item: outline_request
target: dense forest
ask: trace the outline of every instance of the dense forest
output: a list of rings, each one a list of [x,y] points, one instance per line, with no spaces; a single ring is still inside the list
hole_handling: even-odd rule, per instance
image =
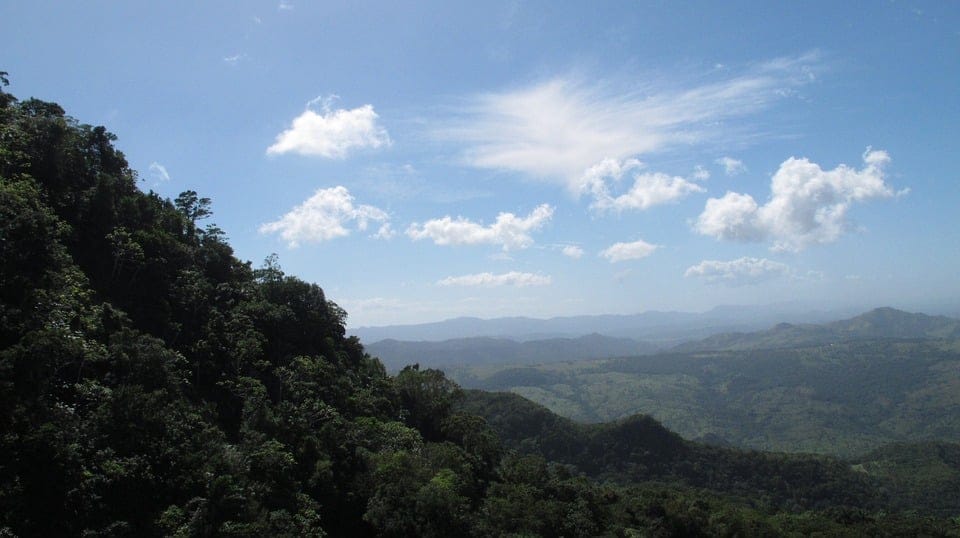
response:
[[[830,458],[782,456],[714,448],[685,442],[645,415],[584,431],[522,401],[497,404],[497,395],[466,394],[440,371],[410,366],[391,377],[355,338],[345,337],[346,312],[326,298],[321,288],[284,273],[274,256],[257,269],[235,257],[223,231],[211,223],[213,202],[190,190],[171,200],[141,191],[111,132],[73,120],[58,104],[0,92],[0,536],[579,536],[960,535],[957,505],[934,505],[895,485],[896,470],[917,460],[901,449],[860,465],[884,465],[891,482],[876,482],[854,467]],[[506,423],[534,416],[539,423],[506,428]],[[928,485],[950,487],[934,472]]]
[[[557,363],[449,367],[445,371],[466,388],[515,392],[548,407],[559,414],[583,422],[602,422],[620,419],[639,412],[648,413],[684,437],[752,449],[818,453],[844,457],[859,456],[892,442],[933,441],[960,442],[960,355],[957,338],[883,338],[829,343],[789,342],[779,347],[745,347],[733,350],[670,352],[641,356]],[[765,346],[772,342],[769,333],[759,333],[754,340]],[[748,339],[739,336],[741,346]]]

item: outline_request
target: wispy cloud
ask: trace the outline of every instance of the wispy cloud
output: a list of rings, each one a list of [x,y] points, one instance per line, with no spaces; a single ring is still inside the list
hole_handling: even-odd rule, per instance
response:
[[[276,137],[275,143],[267,149],[267,154],[272,155],[290,153],[336,159],[345,158],[350,151],[367,148],[378,148],[391,145],[391,141],[386,129],[377,122],[379,118],[372,105],[368,104],[352,109],[333,109],[332,105],[338,96],[332,95],[325,98],[318,98],[309,102],[305,111],[293,120],[291,126]],[[320,104],[319,112],[312,108]]]
[[[701,165],[697,165],[694,170],[692,175],[692,179],[699,181],[705,181],[710,179],[711,175],[709,171]]]
[[[278,5],[278,10],[283,11],[291,11],[294,9],[294,5],[288,0],[281,0]]]
[[[396,236],[396,230],[394,230],[389,222],[385,222],[379,227],[377,232],[370,237],[377,239],[391,239]]]
[[[246,56],[245,54],[239,53],[234,55],[228,56],[223,58],[224,63],[232,67],[234,67],[240,64]]]
[[[487,272],[453,277],[447,277],[437,282],[437,285],[444,286],[480,286],[484,287],[507,286],[523,287],[530,286],[541,286],[551,284],[552,280],[550,276],[530,273],[511,271],[511,272],[500,274],[495,274]]]
[[[338,186],[331,188],[318,190],[308,199],[275,221],[261,225],[258,230],[263,234],[271,234],[278,233],[291,249],[303,243],[316,243],[349,235],[348,225],[359,231],[365,231],[371,221],[383,223],[375,237],[388,238],[392,235],[392,229],[388,226],[389,215],[382,210],[373,206],[355,204],[354,198],[344,186]]]
[[[151,178],[158,183],[162,182],[166,182],[170,180],[170,176],[166,167],[158,162],[152,162],[149,166],[149,170]]]
[[[499,245],[505,250],[527,248],[535,242],[529,233],[541,229],[552,217],[554,210],[549,204],[543,204],[535,208],[527,217],[519,217],[512,213],[500,213],[493,224],[487,226],[461,217],[453,218],[449,216],[430,220],[422,224],[414,223],[409,226],[406,233],[413,240],[430,239],[437,245],[465,245],[488,244]]]
[[[815,54],[800,57],[778,59],[747,70],[736,76],[726,71],[715,74],[724,78],[706,83],[652,83],[642,84],[592,80],[574,76],[558,77],[517,89],[480,95],[468,102],[461,116],[438,132],[439,137],[465,144],[464,159],[476,167],[508,170],[565,183],[576,192],[579,179],[588,168],[604,159],[624,159],[706,141],[716,141],[734,136],[723,128],[723,121],[744,117],[764,109],[784,96],[781,90],[809,82],[810,65],[816,62]]]
[[[702,279],[710,283],[720,283],[732,286],[739,286],[756,284],[789,274],[791,269],[785,264],[764,258],[744,257],[729,261],[705,260],[694,266],[689,267],[685,273],[685,277]]]
[[[746,167],[742,161],[728,156],[724,156],[715,160],[715,162],[722,167],[726,175],[731,176],[746,172]]]
[[[607,259],[611,263],[645,258],[653,253],[660,246],[648,243],[642,240],[627,243],[623,242],[619,242],[612,245],[606,249],[600,252],[600,256]]]
[[[563,247],[562,252],[567,257],[574,259],[578,259],[582,257],[585,251],[580,247],[575,245],[568,245]]]
[[[375,163],[364,167],[352,181],[355,190],[375,194],[378,198],[399,201],[415,200],[428,201],[439,204],[458,204],[466,201],[494,196],[492,191],[448,185],[435,181],[429,181],[417,168],[410,164]]]
[[[744,241],[772,241],[772,249],[776,251],[798,251],[812,245],[833,242],[850,228],[846,214],[852,204],[875,198],[892,197],[895,193],[884,181],[884,168],[891,161],[887,152],[868,149],[863,155],[864,168],[857,170],[842,164],[832,170],[826,170],[805,158],[790,158],[783,162],[771,180],[771,193],[769,201],[761,206],[748,194],[728,192],[722,197],[709,199],[694,226],[699,233],[717,238]]]

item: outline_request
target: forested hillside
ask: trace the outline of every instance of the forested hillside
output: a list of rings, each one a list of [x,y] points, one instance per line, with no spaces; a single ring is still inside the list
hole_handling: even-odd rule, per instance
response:
[[[750,454],[691,446],[644,416],[591,433],[585,453],[576,449],[531,451],[512,435],[501,442],[496,431],[464,405],[460,388],[438,371],[411,366],[392,376],[343,330],[347,313],[325,298],[322,288],[285,274],[272,256],[259,269],[235,258],[223,231],[210,223],[214,204],[191,190],[172,201],[138,190],[136,177],[106,129],[78,123],[56,104],[33,99],[19,100],[0,90],[0,516],[0,536],[528,536],[865,535],[958,535],[957,506],[926,505],[868,480],[837,460]],[[595,480],[605,469],[626,471],[616,483]],[[536,434],[566,436],[564,423]]]
[[[960,442],[960,359],[955,340],[923,339],[878,339],[782,348],[659,354],[616,359],[547,364],[448,369],[449,373],[465,387],[515,392],[544,405],[562,415],[584,422],[603,422],[647,412],[684,437],[755,449],[829,454],[847,457],[859,456],[886,443],[931,440]]]
[[[519,342],[507,339],[486,337],[463,338],[434,342],[424,341],[412,342],[392,340],[384,340],[366,345],[367,350],[381,359],[389,371],[396,371],[407,365],[417,363],[421,365],[438,368],[462,365],[479,366],[497,364],[526,364],[636,355],[651,353],[658,349],[655,345],[625,338],[615,338],[594,333],[576,338],[557,338]]]

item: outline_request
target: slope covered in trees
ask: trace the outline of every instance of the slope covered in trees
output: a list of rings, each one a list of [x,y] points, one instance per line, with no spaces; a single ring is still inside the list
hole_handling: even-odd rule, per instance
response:
[[[461,405],[464,410],[484,417],[508,448],[570,465],[589,476],[619,483],[656,482],[709,490],[714,494],[746,499],[779,509],[800,508],[821,510],[838,506],[855,506],[868,509],[882,507],[913,508],[943,515],[960,513],[960,445],[948,443],[891,444],[850,462],[822,456],[744,451],[686,441],[647,415],[634,415],[619,421],[600,424],[580,424],[559,416],[539,405],[512,393],[494,393],[471,390]]]
[[[461,365],[480,366],[498,364],[524,364],[639,355],[653,352],[657,349],[655,345],[625,338],[615,338],[594,333],[576,338],[558,338],[534,340],[521,342],[501,338],[481,337],[452,339],[439,342],[384,340],[366,345],[367,351],[378,357],[390,371],[397,371],[404,366],[415,363],[436,368]]]
[[[190,191],[172,201],[138,190],[135,175],[105,129],[75,122],[57,104],[31,99],[21,101],[0,90],[0,455],[0,536],[560,536],[840,534],[958,534],[954,523],[916,505],[917,512],[880,512],[884,501],[855,481],[837,483],[850,490],[795,507],[725,496],[723,487],[706,492],[646,480],[657,475],[632,473],[639,482],[607,484],[587,479],[558,452],[559,463],[507,449],[483,418],[458,408],[462,390],[439,371],[409,367],[393,377],[344,330],[345,312],[326,298],[321,288],[284,274],[274,257],[258,269],[236,259],[221,230],[201,222],[211,215],[211,202]],[[599,457],[647,464],[630,449],[639,441],[615,424],[590,450]],[[837,463],[810,461],[812,476],[832,472]],[[765,484],[752,484],[745,494],[767,491]],[[662,443],[678,443],[675,435],[662,431]]]
[[[960,442],[960,357],[955,342],[936,339],[876,339],[817,345],[763,349],[659,354],[606,360],[479,368],[449,368],[450,375],[467,388],[515,392],[544,405],[561,415],[585,422],[606,422],[639,413],[648,413],[688,439],[705,439],[751,449],[820,453],[849,457],[863,454],[887,443],[929,440]]]

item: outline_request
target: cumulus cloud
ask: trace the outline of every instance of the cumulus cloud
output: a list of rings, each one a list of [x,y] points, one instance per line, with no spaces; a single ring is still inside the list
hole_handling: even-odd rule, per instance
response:
[[[748,194],[727,192],[722,198],[710,198],[694,226],[699,233],[717,238],[744,241],[772,241],[772,249],[776,251],[798,251],[812,245],[833,242],[850,228],[847,218],[847,213],[852,204],[875,198],[891,197],[896,193],[884,182],[884,169],[891,159],[885,151],[868,149],[863,153],[863,167],[858,170],[842,164],[831,170],[826,170],[805,158],[790,158],[783,162],[771,180],[771,194],[768,202],[761,206]]]
[[[640,162],[634,159],[620,161],[613,159],[606,159],[589,168],[577,184],[579,193],[588,192],[593,198],[590,208],[599,211],[645,210],[657,205],[673,202],[690,194],[705,191],[702,187],[681,177],[658,173],[638,173],[633,176],[633,185],[625,193],[614,196],[611,192],[611,185],[619,182],[626,173],[642,166]]]
[[[170,176],[166,167],[158,162],[152,162],[149,166],[149,171],[152,178],[157,182],[166,182],[170,180]]]
[[[582,257],[585,251],[580,247],[575,245],[569,245],[562,248],[562,253],[566,256],[574,259],[578,259]]]
[[[729,261],[705,260],[694,266],[689,267],[685,273],[685,277],[692,278],[700,278],[711,283],[721,283],[733,286],[737,286],[755,284],[789,274],[791,270],[787,265],[764,258],[743,257]]]
[[[378,117],[372,105],[368,104],[352,109],[333,109],[332,104],[338,96],[331,96],[311,101],[304,112],[293,120],[291,126],[277,136],[275,142],[267,150],[267,154],[272,155],[291,153],[335,159],[345,158],[350,151],[367,148],[378,148],[391,145],[391,141],[387,131],[378,122]],[[312,109],[319,104],[320,111]]]
[[[723,168],[726,175],[731,176],[746,172],[746,167],[742,161],[728,156],[717,158],[715,162]]]
[[[720,238],[744,241],[758,241],[764,239],[764,232],[754,220],[759,206],[750,195],[728,192],[721,198],[711,198],[707,200],[704,211],[699,217],[696,224],[697,231],[705,235],[710,235]]]
[[[382,210],[370,205],[359,205],[354,203],[354,198],[344,186],[338,186],[331,188],[318,190],[308,199],[274,222],[262,224],[259,228],[260,233],[265,234],[278,233],[291,249],[303,243],[316,243],[349,235],[350,231],[348,224],[358,231],[365,231],[371,221],[383,223],[375,237],[388,238],[391,234],[388,214]]]
[[[610,263],[614,263],[631,260],[644,258],[650,255],[659,247],[641,240],[628,243],[620,242],[616,243],[604,250],[600,252],[600,256],[608,259]]]
[[[456,277],[448,277],[436,282],[441,286],[480,286],[487,287],[502,286],[506,285],[518,287],[549,285],[552,280],[550,276],[512,271],[504,274],[493,274],[488,272],[482,273],[465,275]]]
[[[609,195],[609,182],[620,182],[625,174],[644,167],[642,162],[634,158],[622,159],[605,158],[589,167],[571,186],[575,194],[580,195],[589,194],[596,196]]]
[[[505,250],[528,248],[534,242],[530,233],[543,227],[552,217],[554,210],[549,204],[542,204],[536,208],[527,216],[522,218],[510,213],[500,213],[493,224],[487,226],[461,217],[453,218],[449,216],[430,220],[422,224],[414,223],[409,226],[406,232],[409,237],[415,240],[430,239],[437,245],[465,245],[488,244],[500,245]]]
[[[738,74],[728,71],[716,73],[714,81],[693,83],[655,82],[667,77],[650,78],[650,82],[598,81],[573,76],[559,77],[524,87],[476,96],[468,101],[461,114],[437,133],[441,138],[466,144],[465,160],[473,166],[514,171],[567,184],[574,191],[585,170],[603,159],[620,160],[686,145],[732,138],[736,133],[723,128],[725,120],[744,117],[768,107],[776,101],[784,98],[781,90],[808,83],[807,73],[816,60],[814,54],[796,58],[783,58],[750,68]]]

